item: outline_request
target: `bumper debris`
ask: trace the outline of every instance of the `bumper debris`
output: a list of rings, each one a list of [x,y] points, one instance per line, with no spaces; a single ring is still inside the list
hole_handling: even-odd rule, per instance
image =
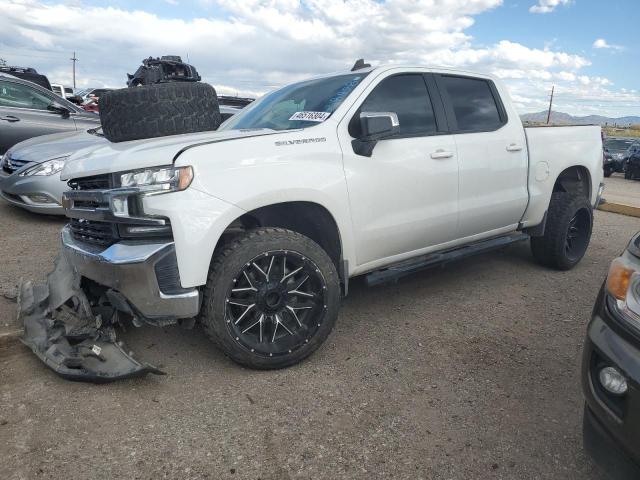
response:
[[[151,373],[163,375],[165,373],[152,366],[138,361],[125,351],[122,343],[116,340],[114,325],[118,323],[118,312],[103,301],[91,302],[81,287],[81,277],[75,272],[62,253],[57,259],[54,271],[49,274],[45,284],[33,286],[29,281],[20,286],[18,301],[18,319],[24,326],[24,333],[21,339],[46,365],[62,377],[71,380],[98,383],[104,383],[126,378],[139,377]]]

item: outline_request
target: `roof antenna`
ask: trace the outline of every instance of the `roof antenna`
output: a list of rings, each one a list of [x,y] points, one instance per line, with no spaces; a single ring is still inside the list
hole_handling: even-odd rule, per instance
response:
[[[357,60],[351,70],[352,71],[354,71],[362,69],[371,67],[371,65],[366,63],[365,63],[363,58]]]

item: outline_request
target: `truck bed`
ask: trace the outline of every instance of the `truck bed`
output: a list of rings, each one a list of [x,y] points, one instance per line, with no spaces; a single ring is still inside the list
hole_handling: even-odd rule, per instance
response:
[[[582,166],[589,177],[591,204],[595,203],[599,186],[603,179],[603,155],[601,127],[593,125],[583,126],[568,126],[539,126],[525,127],[525,132],[529,157],[529,174],[528,185],[530,197],[529,205],[523,217],[522,223],[524,227],[537,225],[543,220],[548,202],[541,200],[550,197],[556,178],[567,168],[571,166]]]

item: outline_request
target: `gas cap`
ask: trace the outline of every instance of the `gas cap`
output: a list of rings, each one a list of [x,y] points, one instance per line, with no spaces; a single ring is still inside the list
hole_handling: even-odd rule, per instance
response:
[[[541,161],[536,164],[535,173],[536,182],[537,181],[542,181],[546,180],[549,176],[550,171],[549,169],[549,165],[546,161]]]

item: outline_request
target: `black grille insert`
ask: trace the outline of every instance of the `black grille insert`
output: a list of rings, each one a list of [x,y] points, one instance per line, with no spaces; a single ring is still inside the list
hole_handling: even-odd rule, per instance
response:
[[[155,266],[155,270],[159,288],[164,294],[171,295],[181,294],[189,291],[189,289],[185,289],[181,287],[180,279],[177,262],[177,258],[175,252],[171,252],[159,261]]]
[[[70,227],[72,235],[76,240],[95,245],[107,247],[117,242],[118,240],[117,232],[115,224],[104,222],[93,221],[82,219],[76,219],[74,218],[70,220]]]
[[[94,176],[71,179],[68,183],[69,187],[74,190],[96,190],[107,189],[112,186],[111,181],[111,177],[108,173],[103,175],[98,175]]]

